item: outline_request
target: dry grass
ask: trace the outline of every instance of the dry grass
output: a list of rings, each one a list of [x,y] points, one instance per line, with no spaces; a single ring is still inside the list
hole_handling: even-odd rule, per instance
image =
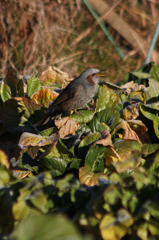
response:
[[[55,65],[61,69],[66,71],[73,75],[77,75],[79,72],[87,67],[108,67],[107,73],[110,79],[116,81],[121,79],[126,72],[137,69],[144,61],[142,54],[133,50],[124,39],[121,38],[114,30],[110,28],[111,34],[124,51],[126,56],[123,62],[113,48],[86,8],[83,2],[79,0],[37,0],[33,1],[27,0],[2,0],[0,7],[0,30],[1,34],[0,43],[0,54],[1,58],[0,65],[0,77],[4,76],[7,65],[11,65],[22,74],[30,74],[43,71],[49,65]],[[159,13],[159,5],[158,0],[140,1],[123,1],[114,9],[119,15],[139,32],[141,36],[147,37],[150,43],[154,31]],[[109,1],[106,2],[110,4],[110,8],[116,1]]]

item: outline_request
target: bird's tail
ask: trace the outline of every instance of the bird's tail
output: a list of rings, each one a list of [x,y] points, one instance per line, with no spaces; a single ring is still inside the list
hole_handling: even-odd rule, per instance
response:
[[[44,125],[46,125],[49,121],[51,118],[50,116],[46,115],[46,116],[35,124],[35,126]]]

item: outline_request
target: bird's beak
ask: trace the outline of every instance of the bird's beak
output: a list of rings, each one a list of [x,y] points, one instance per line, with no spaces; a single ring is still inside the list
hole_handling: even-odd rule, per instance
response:
[[[104,69],[100,70],[100,72],[96,75],[99,76],[107,76],[101,73],[107,70],[105,69]]]

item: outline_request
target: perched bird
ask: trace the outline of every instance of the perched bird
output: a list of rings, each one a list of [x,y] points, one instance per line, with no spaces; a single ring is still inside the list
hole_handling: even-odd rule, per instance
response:
[[[100,70],[93,68],[88,68],[83,72],[76,78],[69,83],[66,87],[59,95],[50,105],[46,113],[46,116],[40,121],[36,124],[36,126],[41,124],[43,125],[47,123],[52,117],[55,117],[60,114],[69,114],[72,110],[77,109],[83,107],[88,103],[89,103],[94,96],[96,92],[97,88],[97,85],[100,79],[100,76],[105,76],[101,73],[106,70],[104,69]]]

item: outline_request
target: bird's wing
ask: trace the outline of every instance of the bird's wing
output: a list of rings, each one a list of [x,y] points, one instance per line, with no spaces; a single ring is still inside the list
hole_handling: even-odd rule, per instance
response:
[[[77,89],[75,85],[75,82],[71,82],[60,94],[50,106],[52,108],[53,108],[58,105],[61,104],[66,101],[72,98],[76,95],[77,91]]]

